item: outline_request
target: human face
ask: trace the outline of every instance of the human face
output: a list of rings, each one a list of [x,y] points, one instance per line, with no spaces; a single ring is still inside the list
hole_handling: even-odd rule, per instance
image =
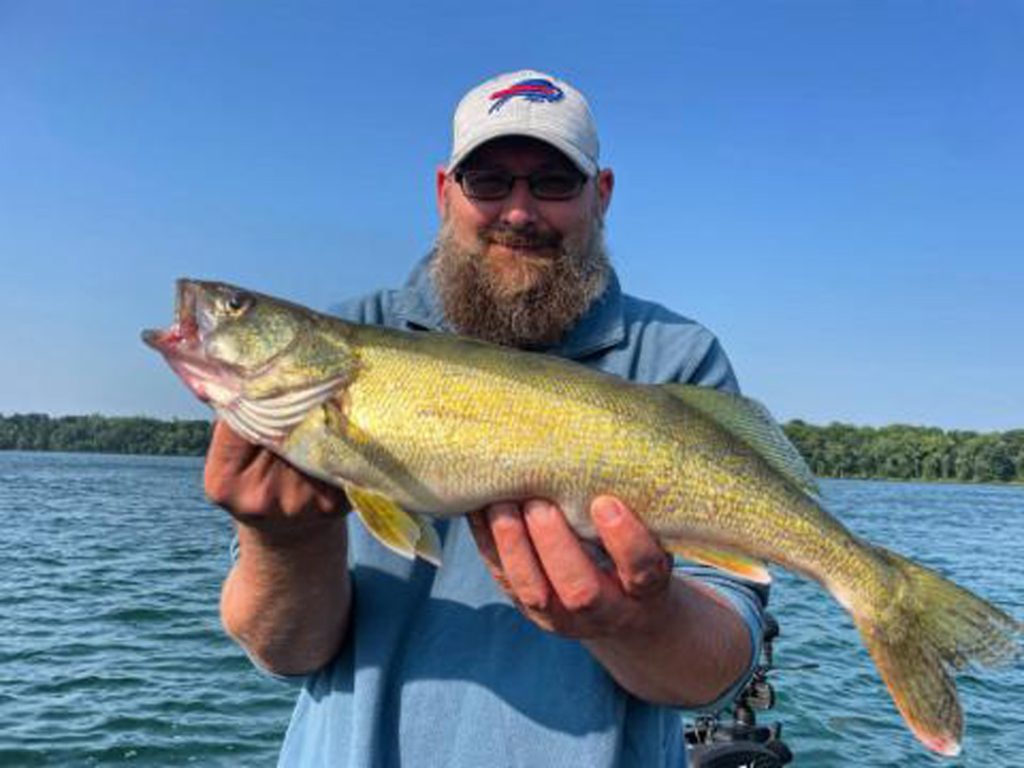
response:
[[[576,199],[560,201],[533,200],[525,180],[519,179],[507,197],[496,201],[482,201],[466,198],[457,182],[440,169],[438,173],[438,201],[442,211],[442,225],[436,241],[431,273],[448,322],[456,332],[504,345],[531,348],[546,348],[557,343],[603,291],[610,270],[603,235],[603,217],[610,195],[612,178],[610,170],[587,182]],[[546,145],[521,139],[495,142],[470,158],[477,169],[483,165],[515,175],[534,173],[568,161]]]
[[[534,288],[555,265],[564,246],[586,247],[595,229],[595,217],[602,219],[610,201],[613,179],[611,171],[606,169],[587,181],[579,195],[568,200],[539,200],[532,195],[525,179],[518,179],[507,196],[499,200],[478,200],[467,197],[452,176],[439,168],[437,178],[437,193],[439,210],[451,240],[457,247],[478,252],[494,283],[511,295]],[[525,137],[505,137],[487,143],[478,149],[462,164],[463,168],[500,170],[519,177],[549,170],[576,171],[570,161],[551,145]]]

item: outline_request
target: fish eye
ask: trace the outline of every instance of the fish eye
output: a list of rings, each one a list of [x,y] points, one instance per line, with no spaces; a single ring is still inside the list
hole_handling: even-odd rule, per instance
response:
[[[251,302],[251,297],[246,293],[239,291],[232,291],[227,296],[223,302],[226,309],[231,313],[237,315],[246,310]]]

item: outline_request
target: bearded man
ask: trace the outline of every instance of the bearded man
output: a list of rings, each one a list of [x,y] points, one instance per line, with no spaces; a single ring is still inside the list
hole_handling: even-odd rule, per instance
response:
[[[217,424],[206,464],[206,492],[237,520],[237,556],[222,591],[223,625],[261,668],[303,681],[302,691],[281,752],[281,766],[677,766],[685,764],[678,707],[712,708],[735,692],[752,669],[762,632],[759,602],[746,587],[717,573],[675,565],[632,512],[612,496],[595,498],[590,509],[601,546],[578,540],[559,509],[545,498],[500,502],[467,518],[439,523],[444,568],[402,560],[378,544],[350,515],[343,493],[305,476]],[[604,250],[603,223],[615,183],[611,169],[600,168],[596,127],[584,97],[568,84],[543,73],[526,71],[497,76],[468,92],[455,110],[452,154],[436,176],[437,202],[442,222],[436,245],[401,289],[374,293],[336,309],[346,319],[424,332],[454,332],[501,344],[561,355],[636,381],[693,383],[737,391],[735,377],[720,344],[704,326],[623,292]]]

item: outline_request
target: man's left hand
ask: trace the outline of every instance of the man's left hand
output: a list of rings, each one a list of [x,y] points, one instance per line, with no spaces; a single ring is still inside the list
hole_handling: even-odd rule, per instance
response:
[[[633,512],[613,496],[600,496],[591,503],[590,513],[603,546],[611,560],[611,568],[599,567],[557,506],[539,498],[522,503],[500,502],[469,516],[470,526],[485,562],[498,584],[527,617],[546,630],[581,639],[606,637],[625,631],[655,628],[668,600],[672,561]]]

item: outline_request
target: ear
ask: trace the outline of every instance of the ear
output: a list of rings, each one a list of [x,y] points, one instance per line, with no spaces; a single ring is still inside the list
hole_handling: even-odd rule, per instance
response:
[[[609,168],[605,168],[600,171],[596,180],[596,185],[602,212],[602,215],[606,213],[611,201],[612,194],[614,186],[614,176],[613,171]]]
[[[443,219],[445,208],[445,201],[447,186],[450,182],[448,174],[444,166],[438,165],[436,169],[436,177],[435,181],[436,187],[436,203],[439,216]]]

